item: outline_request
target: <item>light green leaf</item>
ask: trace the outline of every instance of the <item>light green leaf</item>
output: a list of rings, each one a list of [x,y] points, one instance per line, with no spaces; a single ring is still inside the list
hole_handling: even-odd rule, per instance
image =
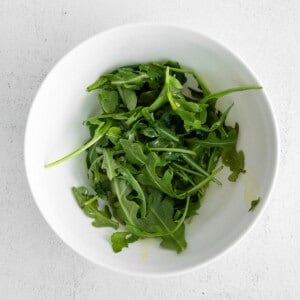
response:
[[[127,89],[119,87],[118,86],[118,90],[120,95],[122,99],[124,104],[125,104],[129,111],[131,111],[136,108],[137,102],[137,98],[136,94],[134,90]]]
[[[99,101],[104,112],[107,113],[112,113],[116,111],[118,107],[119,102],[118,98],[119,100],[118,92],[114,90],[110,90],[102,89],[100,94],[99,95]]]
[[[128,247],[129,243],[132,243],[138,240],[138,237],[134,236],[132,233],[128,232],[116,232],[112,234],[111,239],[112,247],[114,252],[117,253],[121,251],[124,247]]]

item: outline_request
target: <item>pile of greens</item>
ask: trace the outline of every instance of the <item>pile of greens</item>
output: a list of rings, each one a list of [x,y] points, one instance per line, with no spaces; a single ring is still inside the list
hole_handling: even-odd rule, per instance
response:
[[[94,83],[88,87],[87,91],[99,90],[99,100],[103,113],[89,118],[83,123],[89,127],[91,139],[81,147],[68,155],[45,166],[50,167],[87,150],[86,160],[89,183],[94,192],[90,193],[86,187],[72,188],[73,193],[80,207],[87,216],[93,219],[92,225],[96,227],[111,227],[117,230],[121,224],[122,231],[117,231],[111,235],[112,248],[115,252],[119,252],[130,243],[146,238],[160,238],[161,247],[176,250],[178,254],[188,246],[185,237],[185,221],[196,215],[210,182],[218,185],[222,183],[215,177],[223,167],[217,167],[219,160],[231,170],[229,181],[236,181],[240,173],[244,172],[244,153],[236,149],[238,134],[238,125],[232,127],[224,124],[232,105],[223,112],[216,110],[216,101],[229,93],[260,88],[255,86],[233,88],[213,94],[196,73],[190,70],[184,69],[176,62],[165,63],[153,63],[122,67],[103,75]]]

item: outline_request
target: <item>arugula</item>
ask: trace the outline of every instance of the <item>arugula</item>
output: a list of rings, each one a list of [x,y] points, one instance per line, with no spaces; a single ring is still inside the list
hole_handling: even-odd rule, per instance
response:
[[[121,67],[101,75],[94,83],[87,87],[88,92],[98,89],[98,99],[103,113],[88,118],[82,123],[89,128],[91,138],[87,143],[60,159],[44,165],[48,167],[56,165],[76,155],[86,151],[86,160],[89,185],[94,191],[91,195],[86,187],[72,188],[73,194],[79,206],[87,217],[91,218],[93,227],[110,227],[117,230],[122,223],[122,231],[116,231],[111,236],[112,250],[117,253],[139,239],[152,238],[160,239],[160,247],[180,253],[186,249],[185,226],[197,212],[205,198],[206,192],[211,182],[218,185],[223,184],[216,178],[222,168],[221,164],[229,168],[231,173],[228,179],[233,182],[237,180],[240,174],[245,172],[244,154],[237,146],[239,131],[238,125],[231,127],[226,124],[226,119],[232,108],[231,104],[223,113],[216,108],[216,103],[221,98],[232,93],[262,88],[254,86],[232,88],[217,92],[211,92],[201,76],[192,70],[181,67],[177,62],[167,61]],[[258,205],[260,198],[252,201],[250,211]],[[194,84],[190,86],[189,78],[193,78]]]
[[[260,202],[260,198],[259,198],[255,200],[252,200],[251,202],[251,206],[248,211],[249,211],[249,212],[254,210]]]
[[[111,239],[112,247],[114,252],[117,253],[121,251],[124,247],[128,247],[129,243],[132,243],[138,240],[138,237],[134,236],[132,233],[128,232],[116,232],[112,234]]]
[[[99,95],[99,101],[102,108],[105,113],[112,113],[116,111],[118,107],[119,103],[119,99],[118,92],[114,90],[110,90],[102,89],[101,93]]]
[[[117,229],[119,225],[118,222],[115,221],[111,219],[111,214],[109,209],[106,205],[104,210],[102,210],[98,209],[97,201],[98,197],[98,195],[92,196],[89,195],[87,189],[84,187],[79,187],[77,188],[73,187],[72,190],[74,196],[79,206],[87,216],[94,219],[92,223],[93,226],[98,227],[113,227],[111,228]]]

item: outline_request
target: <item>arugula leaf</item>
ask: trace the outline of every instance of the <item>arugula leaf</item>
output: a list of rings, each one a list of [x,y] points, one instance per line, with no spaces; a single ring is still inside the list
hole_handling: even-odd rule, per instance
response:
[[[117,229],[119,225],[116,221],[111,220],[111,215],[108,207],[106,206],[104,210],[102,211],[98,209],[97,199],[98,197],[97,195],[93,196],[89,196],[88,193],[87,189],[84,187],[79,187],[77,188],[73,187],[72,190],[74,196],[79,206],[84,212],[87,216],[94,219],[92,223],[93,226],[98,227],[111,227],[115,229]]]
[[[164,123],[163,121],[159,120],[154,125],[154,126],[156,130],[159,134],[159,135],[165,139],[172,141],[176,143],[179,143],[180,139],[179,138],[176,134],[174,130],[172,128],[168,128]]]
[[[138,181],[136,180],[128,167],[123,166],[119,168],[119,172],[122,174],[122,178],[128,182],[137,193],[137,196],[140,201],[141,216],[144,217],[146,216],[146,212],[147,206],[146,201],[146,197],[142,188]]]
[[[217,121],[212,124],[211,128],[207,129],[206,129],[203,125],[202,130],[209,132],[213,131],[220,128],[224,123],[226,119],[229,112],[233,106],[233,104],[231,104],[225,111]]]
[[[149,78],[148,80],[149,86],[152,89],[158,89],[163,82],[164,72],[161,68],[153,64],[142,64],[144,65],[139,65],[139,70],[147,74]]]
[[[111,180],[117,175],[115,171],[118,167],[118,165],[115,161],[113,157],[113,153],[111,149],[107,149],[105,148],[101,150],[103,151],[103,156],[102,169],[106,170],[107,177]]]
[[[118,107],[119,102],[118,98],[119,100],[118,92],[114,90],[110,90],[102,89],[100,94],[99,95],[99,101],[104,112],[107,113],[112,113],[116,111]]]
[[[110,83],[113,86],[118,86],[123,87],[127,89],[131,89],[133,90],[140,89],[144,84],[149,77],[146,73],[135,71],[133,69],[129,68],[119,68],[115,73],[107,75],[109,77]]]
[[[142,148],[141,144],[135,142],[135,143],[130,142],[130,141],[123,139],[121,139],[120,142],[121,145],[126,154],[126,157],[129,162],[137,165],[140,166],[144,165],[147,160],[147,158],[144,153]]]
[[[147,186],[151,186],[160,190],[168,195],[172,197],[176,197],[172,187],[173,172],[173,168],[168,168],[164,173],[162,177],[159,177],[157,173],[156,168],[160,166],[164,166],[166,163],[160,159],[158,155],[152,152],[150,152],[147,159],[147,162],[144,167],[141,171],[137,178],[142,184]]]
[[[237,142],[237,134],[235,130],[236,129],[232,129],[228,132],[228,136],[224,138],[219,138],[215,132],[212,132],[208,134],[207,138],[202,140],[198,139],[197,140],[197,147],[192,149],[195,151],[200,147],[216,147],[225,148],[235,146]]]
[[[119,205],[120,203],[120,208],[125,216],[125,220],[126,224],[135,224],[136,222],[137,214],[139,209],[139,205],[136,202],[128,200],[127,197],[131,191],[131,190],[125,180],[119,179],[115,177],[112,181],[112,185],[113,191],[116,195],[118,199]]]
[[[176,250],[177,253],[179,253],[186,249],[187,245],[187,243],[185,239],[185,226],[183,223],[182,225],[177,231],[170,235],[162,236],[162,241],[160,244],[160,246],[167,249]]]
[[[222,161],[224,165],[229,166],[231,171],[232,171],[232,174],[228,177],[229,181],[235,182],[237,179],[240,173],[245,173],[244,166],[244,155],[243,151],[239,151],[239,152],[234,148],[228,148],[230,149],[225,149],[222,153]]]
[[[96,89],[99,89],[103,87],[108,83],[108,78],[107,80],[106,76],[100,76],[94,83],[90,85],[86,88],[87,92],[90,92]]]
[[[187,245],[184,235],[184,221],[188,210],[189,204],[189,199],[188,197],[184,212],[181,218],[178,222],[174,221],[174,209],[172,201],[168,200],[162,200],[161,194],[159,194],[154,189],[153,193],[156,195],[151,197],[151,205],[149,208],[149,213],[146,218],[142,218],[138,220],[138,227],[131,226],[127,226],[130,232],[136,235],[144,238],[149,237],[160,237],[162,240],[161,245],[163,248],[172,249],[176,250],[178,254],[185,249]]]
[[[165,86],[168,100],[169,100],[171,106],[175,113],[179,115],[184,122],[184,127],[188,132],[194,129],[201,129],[201,122],[199,118],[198,119],[196,114],[202,110],[202,107],[192,102],[187,102],[184,98],[182,91],[183,87],[179,81],[176,78],[169,75],[169,69],[167,66],[166,73]]]
[[[119,141],[122,136],[122,132],[120,127],[112,127],[107,131],[106,136],[109,140],[110,141],[115,145],[117,145]]]
[[[128,247],[129,243],[132,243],[138,240],[138,237],[134,236],[132,233],[128,232],[116,232],[111,235],[112,250],[116,253],[120,252],[124,247]]]
[[[249,211],[253,211],[260,202],[260,196],[258,199],[254,200],[251,201],[251,206],[248,211],[251,212]]]
[[[119,87],[118,86],[118,90],[121,97],[124,103],[130,112],[136,108],[137,102],[137,98],[136,94],[134,90],[127,89]]]

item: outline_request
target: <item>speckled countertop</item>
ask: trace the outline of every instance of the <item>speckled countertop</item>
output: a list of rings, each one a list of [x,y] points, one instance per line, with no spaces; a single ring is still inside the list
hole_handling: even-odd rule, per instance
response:
[[[300,176],[300,139],[298,135],[300,126],[300,4],[299,0],[289,1],[267,0],[263,1],[169,0],[109,0],[70,1],[64,0],[41,1],[35,0],[0,0],[0,211],[0,299],[163,299],[300,299]],[[222,42],[242,57],[259,77],[270,97],[278,120],[281,142],[281,159],[279,175],[269,206],[252,231],[233,249],[225,256],[208,266],[188,274],[167,279],[145,279],[120,275],[95,266],[72,251],[53,233],[41,216],[34,203],[26,181],[23,163],[23,144],[24,128],[30,106],[39,85],[58,59],[80,42],[98,32],[117,25],[141,21],[167,22],[186,25],[196,28]]]

